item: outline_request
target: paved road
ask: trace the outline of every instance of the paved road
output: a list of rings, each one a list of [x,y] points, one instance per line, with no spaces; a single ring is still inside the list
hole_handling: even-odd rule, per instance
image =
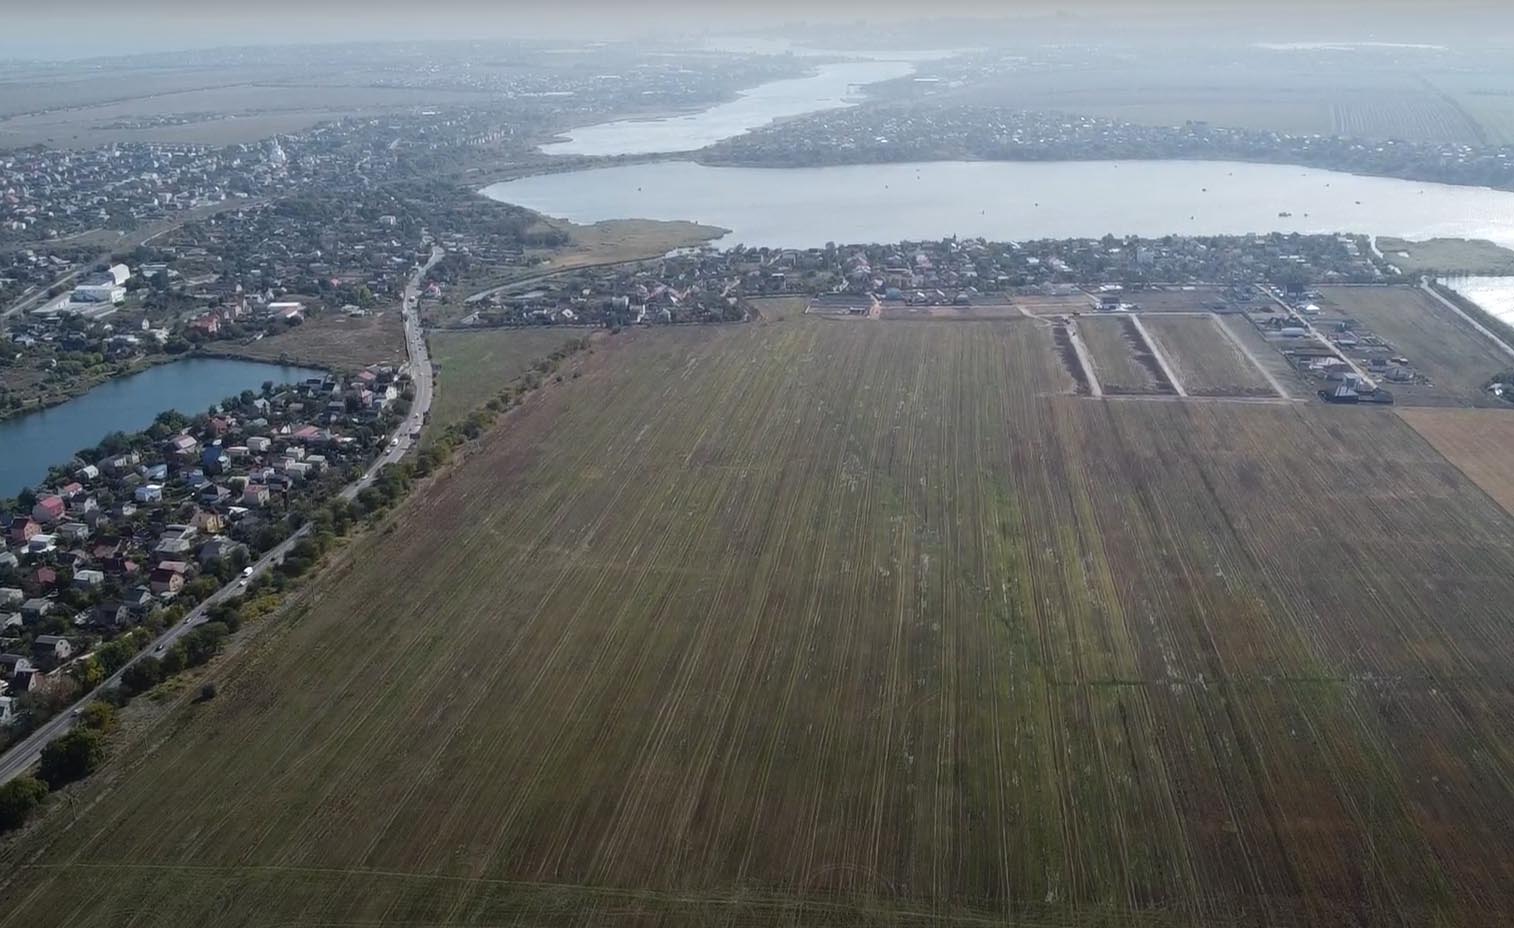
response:
[[[251,565],[251,575],[223,587],[185,616],[184,620],[167,630],[120,669],[70,707],[48,721],[0,757],[0,785],[23,774],[36,764],[45,745],[72,728],[76,712],[100,695],[104,689],[119,683],[127,668],[144,656],[163,654],[193,628],[205,622],[210,607],[240,594],[251,578],[264,574],[282,562],[292,548],[309,533],[308,525],[302,527]],[[348,501],[370,485],[381,468],[401,459],[413,443],[412,434],[418,432],[432,401],[433,376],[418,312],[418,296],[424,275],[445,253],[440,247],[433,247],[430,260],[415,272],[405,290],[402,307],[410,372],[416,385],[416,394],[409,414],[398,428],[390,446],[365,471],[361,477],[343,489],[339,495]]]

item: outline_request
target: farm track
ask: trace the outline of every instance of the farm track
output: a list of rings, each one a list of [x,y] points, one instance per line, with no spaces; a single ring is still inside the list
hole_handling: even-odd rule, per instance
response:
[[[799,316],[770,324],[624,334],[581,359],[583,376],[534,395],[455,470],[420,491],[388,530],[355,543],[342,573],[315,582],[302,609],[219,672],[220,698],[168,711],[148,744],[130,745],[35,834],[7,848],[0,926],[337,925],[1152,925],[1506,924],[1514,903],[1514,733],[1514,641],[1504,611],[1514,587],[1514,522],[1395,415],[1276,401],[1088,402],[1051,327],[958,322],[837,325]]]

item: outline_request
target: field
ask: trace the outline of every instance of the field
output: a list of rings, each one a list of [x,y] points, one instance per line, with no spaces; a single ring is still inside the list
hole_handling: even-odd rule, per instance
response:
[[[546,357],[572,339],[585,333],[551,328],[527,328],[466,331],[434,331],[428,337],[434,363],[437,369],[436,389],[428,429],[432,433],[462,419],[477,407],[498,395],[509,383],[529,371],[533,363]]]
[[[1514,469],[1509,468],[1509,450],[1514,447],[1514,409],[1461,410],[1399,409],[1400,415],[1422,436],[1507,511],[1514,515]]]
[[[543,224],[566,231],[571,240],[565,248],[541,252],[547,259],[546,267],[553,270],[655,257],[659,257],[675,249],[699,245],[722,236],[727,230],[694,222],[629,219],[603,221],[590,224],[576,224],[557,219],[544,219]]]
[[[1188,394],[1199,396],[1276,396],[1277,392],[1257,366],[1219,326],[1223,323],[1209,315],[1143,315],[1142,323],[1170,364],[1174,365],[1176,376]]]
[[[1455,314],[1415,287],[1383,287],[1361,288],[1325,288],[1319,305],[1328,314],[1353,318],[1389,343],[1429,378],[1430,384],[1388,384],[1398,404],[1442,406],[1497,405],[1502,403],[1487,394],[1485,388],[1492,376],[1513,366],[1514,360]]]
[[[190,688],[103,772],[59,802],[41,830],[5,850],[1,926],[532,925],[1505,925],[1514,913],[1514,630],[1514,522],[1397,417],[1354,408],[1209,402],[1107,402],[1071,396],[1047,328],[1029,322],[848,324],[792,315],[763,325],[626,333],[584,359],[584,377],[544,389],[485,439],[484,447],[404,506],[392,528],[362,539],[237,661],[215,670],[220,696],[195,705]]]
[[[1431,94],[1373,96],[1336,103],[1332,108],[1334,134],[1359,138],[1478,144],[1485,143],[1485,134],[1480,124],[1459,107],[1441,97]]]
[[[1514,251],[1485,240],[1439,239],[1417,242],[1388,237],[1378,237],[1377,242],[1379,250],[1394,264],[1407,274],[1428,274],[1433,276],[1486,275],[1500,276],[1514,274]]]
[[[1121,316],[1084,316],[1079,320],[1077,328],[1087,346],[1097,378],[1104,393],[1113,395],[1167,393],[1172,391],[1171,385],[1161,376],[1144,341],[1129,319]]]
[[[207,349],[210,353],[225,353],[258,360],[281,361],[342,370],[355,370],[376,363],[401,363],[405,358],[403,319],[397,306],[363,317],[350,317],[334,311],[315,316],[294,329],[253,342],[213,344]]]

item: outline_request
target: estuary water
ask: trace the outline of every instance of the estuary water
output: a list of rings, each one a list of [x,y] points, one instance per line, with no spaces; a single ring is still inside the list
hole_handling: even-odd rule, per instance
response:
[[[554,155],[610,156],[691,151],[771,123],[776,120],[851,105],[860,100],[860,87],[905,76],[914,71],[914,65],[904,60],[877,60],[820,65],[815,75],[769,82],[742,92],[737,99],[696,113],[651,119],[628,119],[579,128],[568,132],[564,141],[542,145],[543,153]]]
[[[1008,240],[1126,235],[1358,232],[1418,239],[1441,236],[1487,239],[1514,248],[1514,193],[1341,173],[1282,165],[1197,161],[941,162],[799,168],[711,167],[688,161],[663,161],[528,177],[487,187],[486,196],[580,223],[621,218],[694,220],[731,230],[721,243],[797,247],[963,236]]]

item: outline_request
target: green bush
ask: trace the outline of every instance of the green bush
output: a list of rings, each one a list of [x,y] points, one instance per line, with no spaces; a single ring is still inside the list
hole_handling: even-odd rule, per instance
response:
[[[19,777],[0,786],[0,833],[9,831],[22,827],[30,816],[42,803],[48,792],[48,786],[40,780],[30,777]]]
[[[42,751],[39,773],[40,779],[53,789],[88,776],[103,763],[105,756],[103,738],[98,731],[83,727],[73,729],[67,734],[48,744]]]

